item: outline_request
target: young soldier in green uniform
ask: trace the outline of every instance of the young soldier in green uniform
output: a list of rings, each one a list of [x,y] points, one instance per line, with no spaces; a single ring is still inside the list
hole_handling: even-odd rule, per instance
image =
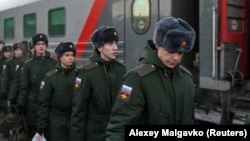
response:
[[[122,79],[122,78],[125,73],[125,66],[116,60],[117,56],[118,47],[117,45],[119,38],[117,31],[114,27],[101,26],[92,34],[91,39],[94,49],[93,54],[90,58],[88,63],[84,65],[84,66],[79,72],[76,79],[75,90],[75,95],[73,103],[72,120],[72,137],[71,141],[105,141],[105,132],[109,119],[110,113],[117,95]]]
[[[5,64],[7,60],[11,58],[12,52],[12,47],[8,45],[6,47],[5,45],[2,49],[2,55],[0,61],[0,80],[3,80],[2,79],[3,75],[2,77],[3,72],[6,68],[6,65]],[[4,112],[6,114],[8,109],[7,108],[7,103],[6,105],[7,99],[7,93],[2,91],[0,91],[0,102],[1,108]],[[1,82],[3,81],[1,81],[0,81],[0,89],[2,86],[3,85],[5,84]]]
[[[59,61],[59,63],[54,67],[56,68],[46,73],[44,80],[41,82],[40,89],[39,99],[38,118],[37,125],[38,129],[38,133],[41,135],[47,131],[48,131],[48,137],[47,135],[49,141],[70,141],[70,121],[72,110],[72,104],[74,88],[75,81],[76,75],[76,68],[74,63],[74,59],[76,52],[76,48],[72,42],[62,42],[56,48],[55,52]]]
[[[2,73],[2,79],[1,92],[6,93],[8,97],[8,99],[11,103],[11,105],[16,105],[17,101],[17,98],[19,91],[20,88],[18,87],[19,85],[20,71],[24,61],[25,60],[23,56],[23,45],[20,43],[15,43],[13,46],[13,57],[7,60],[5,64],[5,68]],[[19,84],[16,84],[17,83]]]
[[[25,61],[22,68],[21,73],[20,81],[22,82],[20,88],[20,93],[18,98],[18,102],[17,104],[19,111],[20,114],[24,113],[26,116],[30,137],[34,136],[37,130],[36,125],[37,127],[37,121],[36,123],[37,117],[38,99],[38,95],[41,81],[44,77],[45,73],[46,73],[52,69],[53,69],[57,62],[56,60],[50,57],[50,53],[46,50],[48,46],[48,40],[47,35],[46,35],[42,33],[39,33],[32,36],[32,40],[31,43],[35,50],[34,53],[31,58]]]
[[[190,72],[180,65],[180,61],[184,53],[191,51],[195,41],[195,32],[191,26],[185,21],[179,18],[168,17],[157,22],[154,30],[153,39],[148,41],[142,56],[138,65],[127,73],[124,77],[123,83],[112,111],[109,124],[107,128],[107,141],[124,141],[124,129],[125,125],[134,124],[132,125],[142,124],[146,125],[155,124],[161,124],[165,125],[170,124],[193,124],[194,112],[194,85]]]
[[[2,78],[2,72],[5,68],[4,63],[5,65],[5,61],[9,59],[10,58],[11,58],[12,51],[12,47],[8,45],[5,46],[4,45],[1,51],[0,60],[0,81]],[[7,97],[6,93],[1,93],[0,91],[0,122],[2,122],[2,119],[3,121],[8,111],[7,103],[6,100],[7,102]],[[2,134],[6,137],[8,137],[9,136],[9,132],[6,133],[6,132]],[[3,131],[1,126],[0,128],[0,132],[4,132],[4,129]],[[4,42],[2,41],[0,42],[4,44]],[[2,84],[1,85],[1,80],[0,83],[0,88]]]
[[[2,126],[3,124],[4,131],[3,129],[4,134],[8,134],[12,128],[13,124],[13,123],[9,121],[13,121],[17,119],[16,100],[19,90],[19,88],[15,88],[14,85],[16,80],[20,75],[21,66],[22,66],[24,60],[22,60],[23,48],[22,44],[20,43],[16,43],[12,46],[13,50],[13,56],[9,59],[5,61],[4,66],[5,69],[2,72],[2,76],[1,83],[0,92],[5,94],[7,99],[6,98],[7,108],[7,114],[4,120]]]

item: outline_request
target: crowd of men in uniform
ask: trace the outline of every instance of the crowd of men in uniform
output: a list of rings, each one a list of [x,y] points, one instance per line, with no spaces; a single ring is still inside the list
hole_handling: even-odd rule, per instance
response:
[[[74,59],[77,51],[73,42],[62,42],[55,48],[56,59],[52,58],[50,52],[46,50],[49,46],[49,41],[47,35],[43,33],[38,33],[32,36],[29,43],[17,43],[12,46],[5,45],[3,41],[0,41],[3,45],[0,62],[0,107],[3,114],[2,120],[7,118],[10,113],[16,113],[20,117],[25,117],[26,124],[24,125],[27,130],[28,135],[26,140],[28,141],[35,137],[44,137],[49,141],[87,141],[124,140],[125,125],[130,124],[193,124],[194,118],[194,89],[191,75],[189,71],[179,64],[184,53],[192,51],[196,35],[192,27],[185,21],[179,18],[167,17],[156,23],[153,36],[153,40],[148,40],[139,60],[138,66],[127,72],[125,66],[117,60],[119,35],[115,27],[105,26],[98,27],[92,34],[90,38],[93,46],[93,52],[87,63],[81,68],[75,68]],[[11,126],[7,132],[1,131],[7,137],[12,137],[15,130]],[[29,51],[25,51],[28,45]]]
[[[97,118],[101,122],[103,114],[99,116],[100,112],[105,114],[105,123],[92,124],[96,126],[101,125],[101,134],[98,138],[103,140],[105,137],[105,132],[111,109],[115,100],[115,96],[119,88],[122,78],[126,71],[124,65],[116,60],[117,56],[118,46],[117,46],[119,38],[116,28],[107,26],[101,26],[92,34],[91,39],[93,46],[93,54],[89,63],[85,64],[83,68],[77,69],[74,60],[76,49],[74,43],[70,42],[61,42],[55,49],[56,58],[51,57],[51,53],[47,49],[49,46],[49,41],[47,35],[43,33],[38,33],[33,35],[29,43],[25,42],[16,43],[11,46],[5,45],[4,41],[1,41],[3,47],[2,50],[0,66],[1,70],[0,99],[0,108],[3,116],[1,117],[0,128],[4,137],[13,139],[13,134],[17,134],[15,129],[20,123],[19,119],[25,119],[22,123],[26,130],[27,136],[23,135],[22,138],[26,138],[26,140],[30,140],[38,135],[51,141],[56,140],[69,141],[71,137],[71,119],[73,100],[75,90],[79,93],[92,93],[92,88],[81,90],[83,86],[83,77],[88,74],[90,86],[92,83],[97,91],[97,98],[106,99],[104,103],[98,103],[92,100],[83,104],[88,105],[95,104],[99,106],[98,108],[91,107],[78,113],[78,108],[75,115],[87,112],[91,112],[87,118],[96,121]],[[75,103],[77,108],[82,107],[81,103],[78,98]],[[96,136],[88,136],[88,140],[92,140]],[[83,129],[76,124],[76,130]],[[102,97],[99,97],[99,93],[104,93]],[[91,134],[95,134],[94,130],[90,130]],[[109,92],[109,95],[104,94]],[[105,103],[108,106],[103,106]],[[75,136],[77,141],[78,136]],[[88,83],[85,79],[84,82]],[[102,85],[106,83],[108,85]]]
[[[5,137],[9,137],[11,132],[10,132],[12,127],[15,123],[18,118],[17,113],[18,112],[17,105],[18,96],[20,91],[20,75],[22,66],[25,61],[30,58],[34,49],[30,46],[29,45],[28,41],[25,40],[19,43],[15,43],[11,46],[12,45],[6,45],[4,41],[5,40],[0,40],[0,94],[0,131],[4,136]]]

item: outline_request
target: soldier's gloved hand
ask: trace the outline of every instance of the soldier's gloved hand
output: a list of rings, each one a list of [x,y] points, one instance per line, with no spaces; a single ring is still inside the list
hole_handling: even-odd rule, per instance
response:
[[[18,113],[19,115],[24,114],[25,114],[25,110],[23,106],[19,106],[17,107],[18,109]]]

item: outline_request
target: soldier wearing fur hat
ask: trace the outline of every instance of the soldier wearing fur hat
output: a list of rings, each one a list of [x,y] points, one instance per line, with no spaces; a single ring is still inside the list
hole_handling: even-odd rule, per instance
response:
[[[19,91],[20,82],[19,80],[21,67],[24,61],[23,54],[23,45],[20,43],[16,43],[12,46],[13,50],[13,55],[10,59],[6,60],[4,64],[5,68],[2,72],[1,84],[2,84],[0,88],[0,93],[6,95],[8,108],[7,106],[8,111],[7,115],[5,119],[6,120],[8,120],[8,117],[12,115],[17,114],[16,107],[17,95],[18,97]],[[5,132],[5,134],[8,134],[11,129],[11,128],[10,124],[8,127],[7,124],[4,128],[3,132]]]
[[[57,60],[53,59],[51,56],[49,51],[47,51],[48,43],[48,39],[46,34],[42,33],[38,33],[34,35],[33,34],[31,44],[35,51],[34,52],[31,57],[25,61],[22,68],[21,73],[20,81],[22,82],[20,86],[20,93],[19,95],[17,104],[19,111],[20,114],[25,114],[26,116],[27,123],[29,132],[30,133],[30,137],[33,137],[37,131],[37,118],[38,100],[38,96],[40,88],[40,84],[45,74],[46,73],[52,69],[53,69],[56,64],[57,64]]]
[[[11,58],[12,52],[12,47],[9,45],[7,45],[3,47],[2,50],[2,55],[0,59],[0,75],[1,79],[0,80],[2,80],[2,76],[3,72],[6,68],[6,66],[5,62],[9,59]],[[7,99],[7,96],[5,92],[4,94],[1,90],[0,93],[0,98]],[[0,81],[0,89],[3,84],[1,82],[3,81]]]
[[[19,81],[21,68],[25,59],[23,56],[23,51],[24,47],[23,47],[22,43],[16,43],[12,46],[13,48],[13,55],[11,59],[6,60],[5,64],[5,68],[2,73],[2,80],[1,78],[2,83],[0,91],[7,94],[8,98],[12,104],[16,104],[17,98],[19,91]]]
[[[183,54],[191,51],[194,45],[196,34],[192,27],[185,21],[183,19],[171,17],[167,17],[157,22],[154,29],[153,40],[148,41],[139,63],[136,67],[128,72],[124,77],[123,82],[111,115],[109,124],[107,128],[107,141],[120,141],[124,140],[124,126],[131,124],[135,125],[140,124],[148,125],[157,124],[167,125],[170,124],[193,124],[194,120],[194,86],[190,72],[179,64],[183,55]]]
[[[2,51],[0,57],[0,79],[1,81],[2,77],[2,73],[4,69],[5,71],[6,66],[4,65],[6,60],[9,60],[7,59],[11,58],[12,51],[12,47],[9,45],[5,45],[4,47],[3,45]],[[6,93],[0,92],[0,108],[1,116],[0,118],[4,118],[8,111],[7,102],[7,97]],[[8,137],[9,136],[9,132],[4,132],[6,133],[3,133],[5,137]],[[1,88],[2,83],[1,82],[0,80],[0,88]],[[1,128],[0,126],[0,130],[1,132]]]
[[[74,58],[76,54],[76,50],[75,45],[71,42],[61,42],[55,50],[55,52],[59,61],[55,68],[48,72],[43,80],[40,85],[39,103],[38,114],[38,120],[37,122],[38,132],[41,136],[43,134],[47,135],[48,140],[51,141],[59,140],[70,141],[70,118],[72,111],[72,103],[76,73],[76,68],[74,62]]]
[[[83,68],[80,69],[75,82],[75,96],[73,102],[72,115],[71,119],[72,136],[71,141],[79,141],[83,140],[90,141],[105,141],[105,132],[109,119],[110,113],[114,103],[119,88],[122,80],[122,78],[126,71],[125,66],[116,60],[118,47],[117,45],[119,38],[116,28],[112,27],[105,26],[101,26],[92,33],[91,40],[94,48],[93,55],[89,58],[89,62],[85,64]]]

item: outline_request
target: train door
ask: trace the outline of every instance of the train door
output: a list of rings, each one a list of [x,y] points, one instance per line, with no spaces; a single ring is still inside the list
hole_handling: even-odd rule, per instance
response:
[[[153,31],[155,22],[158,21],[158,7],[159,1],[143,0],[125,0],[125,47],[126,45],[125,52],[125,62],[127,69],[131,69],[132,68],[137,64],[142,51],[145,46],[147,42],[147,40],[152,39]]]
[[[247,1],[245,0],[229,0],[227,1],[219,1],[219,6],[220,8],[218,12],[219,12],[220,22],[221,20],[219,27],[219,43],[221,44],[222,48],[221,52],[222,52],[221,56],[220,56],[222,60],[221,63],[221,74],[220,72],[221,77],[225,77],[227,72],[228,73],[234,77],[235,77],[233,73],[237,71],[242,75],[241,78],[243,78],[248,75],[247,65],[247,51],[248,53],[247,44],[247,27],[246,29],[247,23],[246,24],[247,18]],[[234,85],[234,80],[232,82]],[[238,83],[237,80],[235,83]]]
[[[208,120],[211,122],[218,124],[244,124],[245,115],[249,113],[250,101],[248,97],[250,83],[247,81],[248,71],[246,60],[247,62],[247,30],[246,26],[247,20],[247,0],[229,0],[225,1],[217,0],[200,0],[199,8],[200,36],[199,46],[200,52],[200,74],[199,85],[202,91],[201,95],[205,98],[206,109],[210,110],[206,112],[205,117],[203,114],[202,120]]]
[[[229,0],[227,1],[201,1],[200,4],[200,50],[201,62],[200,64],[202,69],[200,71],[200,87],[213,90],[226,91],[230,89],[230,85],[225,77],[228,75],[235,75],[229,73],[231,72],[233,73],[237,71],[240,73],[238,75],[243,79],[244,76],[247,76],[247,55],[246,24],[246,0]]]

